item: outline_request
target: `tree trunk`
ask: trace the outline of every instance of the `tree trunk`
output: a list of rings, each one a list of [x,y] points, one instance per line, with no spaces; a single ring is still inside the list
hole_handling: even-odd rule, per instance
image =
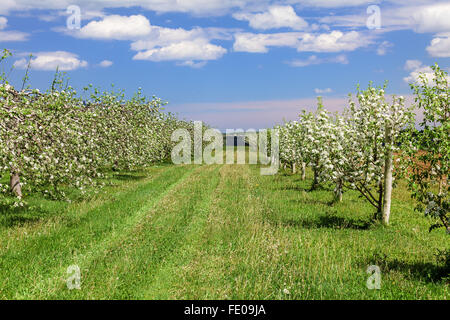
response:
[[[18,197],[22,197],[22,192],[21,187],[19,174],[16,172],[11,172],[10,179],[10,185],[11,191],[14,195]]]
[[[335,194],[335,201],[338,202],[342,202],[343,198],[342,182],[338,182],[336,185]]]
[[[388,225],[389,223],[391,204],[392,185],[393,177],[393,166],[392,137],[392,133],[390,125],[387,125],[385,135],[385,147],[387,148],[385,156],[384,185],[383,207],[382,212],[382,217],[384,225]]]
[[[296,174],[296,163],[293,163],[292,168],[292,173],[295,174]]]
[[[313,183],[311,189],[311,191],[316,190],[318,186],[318,173],[316,168],[315,166],[313,170],[314,174]]]
[[[380,179],[379,183],[378,181],[378,198],[376,204],[377,211],[374,215],[374,219],[376,220],[380,220],[382,219],[383,201],[383,184],[384,184],[383,180]]]
[[[306,178],[306,163],[304,162],[302,162],[302,173],[301,180],[303,180],[303,182]]]

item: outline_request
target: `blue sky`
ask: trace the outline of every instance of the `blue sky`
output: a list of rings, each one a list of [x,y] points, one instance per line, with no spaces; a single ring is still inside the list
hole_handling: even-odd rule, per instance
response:
[[[16,66],[9,80],[19,87],[26,64],[26,55],[32,53],[34,57],[30,77],[31,86],[44,90],[48,88],[57,66],[68,73],[72,87],[79,88],[91,83],[106,90],[113,83],[131,95],[140,86],[148,96],[155,95],[169,102],[167,109],[191,120],[203,120],[220,129],[233,128],[260,128],[272,126],[284,119],[293,119],[303,109],[315,109],[315,96],[325,96],[325,106],[331,110],[340,110],[346,103],[348,92],[354,92],[358,82],[365,87],[371,79],[378,85],[389,79],[388,92],[407,96],[411,95],[408,83],[415,80],[419,72],[430,73],[428,66],[437,62],[441,67],[448,68],[450,55],[450,5],[449,1],[395,0],[376,1],[356,0],[160,0],[98,1],[76,0],[1,0],[0,13],[0,48],[9,48],[15,54],[9,63]],[[78,16],[80,12],[80,26],[76,24]],[[69,6],[76,9],[67,11]]]

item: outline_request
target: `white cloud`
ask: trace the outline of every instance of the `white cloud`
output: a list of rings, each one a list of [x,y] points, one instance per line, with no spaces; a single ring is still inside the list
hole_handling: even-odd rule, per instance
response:
[[[105,16],[101,21],[92,21],[90,22],[79,30],[74,30],[73,35],[80,38],[99,39],[124,40],[131,40],[140,38],[150,34],[152,30],[149,20],[145,17],[141,15],[124,16],[116,15]]]
[[[100,62],[99,65],[101,67],[105,68],[109,67],[113,65],[113,62],[109,60],[104,60]]]
[[[393,47],[393,44],[391,42],[387,41],[383,41],[378,47],[377,50],[377,54],[381,56],[385,55],[388,52],[389,48]]]
[[[431,68],[426,66],[422,66],[422,67],[416,69],[412,71],[409,75],[409,76],[403,78],[403,79],[406,83],[410,83],[415,82],[420,79],[419,78],[421,74],[424,74],[428,81],[432,81],[433,79],[433,72]]]
[[[250,12],[263,11],[272,4],[297,5],[300,7],[327,8],[356,7],[372,4],[382,3],[382,0],[284,0],[280,1],[274,0],[129,0],[125,1],[109,0],[38,0],[1,0],[0,14],[5,14],[11,11],[24,11],[36,9],[53,10],[64,10],[70,5],[77,5],[83,8],[83,11],[98,10],[100,11],[106,8],[123,8],[138,7],[160,13],[173,12],[180,12],[206,16],[211,15],[222,15],[237,10]],[[391,0],[388,2],[395,3],[404,4],[407,0]],[[410,0],[407,3],[422,3],[427,0],[418,1]]]
[[[415,70],[421,67],[422,66],[422,62],[418,60],[407,60],[404,67],[405,70],[410,71]]]
[[[189,61],[178,62],[177,65],[180,66],[187,66],[193,68],[201,68],[206,65],[207,61],[195,62],[191,60],[187,60]]]
[[[0,13],[5,14],[14,11],[23,11],[36,9],[53,10],[64,10],[70,5],[78,5],[85,11],[98,10],[100,11],[106,8],[124,8],[137,7],[158,12],[158,13],[175,12],[191,13],[195,15],[201,15],[205,16],[214,15],[222,15],[229,12],[233,8],[243,9],[246,7],[261,6],[261,2],[267,5],[268,1],[256,0],[164,0],[129,0],[125,1],[109,0],[97,0],[93,1],[85,0],[42,0],[38,1],[32,0],[1,0]]]
[[[204,61],[219,59],[228,51],[224,48],[209,42],[214,39],[232,39],[230,33],[234,30],[228,30],[220,28],[203,28],[197,27],[190,30],[179,28],[174,29],[157,26],[151,26],[147,18],[141,15],[129,16],[131,17],[114,15],[105,17],[100,21],[92,21],[80,30],[70,34],[80,38],[127,40],[134,40],[131,44],[131,49],[139,52],[133,56],[133,60],[145,60],[157,62],[162,61],[178,61],[177,65],[182,65],[197,68],[204,65]]]
[[[443,1],[439,3],[434,3],[430,4],[430,1],[413,1],[391,0],[391,4],[383,5],[381,13],[381,32],[409,29],[419,33],[433,32],[432,33],[446,32],[450,31],[450,4]],[[319,22],[329,24],[340,27],[365,28],[368,16],[365,11],[357,14],[339,15],[330,15],[319,19]]]
[[[402,79],[407,83],[410,83],[417,82],[422,74],[423,75],[424,75],[428,82],[430,82],[434,81],[434,72],[431,67],[424,65],[421,61],[417,60],[407,60],[404,67],[406,71],[410,71],[410,75]],[[448,81],[450,81],[450,76],[447,76]]]
[[[92,11],[103,11],[104,9],[125,8],[137,7],[159,13],[175,12],[188,13],[199,16],[218,16],[238,11],[243,12],[261,12],[267,10],[268,7],[275,4],[280,5],[294,5],[300,8],[331,8],[354,7],[362,7],[371,4],[383,3],[381,0],[274,0],[129,0],[125,1],[109,0],[38,0],[1,0],[0,14],[6,14],[12,11],[20,11],[22,12],[35,9],[54,10],[64,10],[70,5],[77,5],[83,8],[83,12]],[[423,4],[427,0],[386,0],[386,2],[403,5],[406,3],[410,4]]]
[[[135,60],[147,60],[156,62],[161,61],[177,61],[177,65],[182,66],[189,66],[194,68],[198,68],[204,66],[208,60],[216,60],[222,57],[228,50],[218,45],[213,44],[209,41],[216,39],[232,39],[228,32],[220,28],[201,28],[197,27],[190,30],[179,28],[174,29],[154,26],[151,35],[143,39],[137,40],[131,44],[131,49],[139,52],[132,58]]]
[[[298,59],[288,62],[288,64],[294,67],[303,67],[311,65],[315,65],[327,63],[334,63],[347,64],[349,63],[347,57],[344,55],[340,55],[335,57],[327,58],[318,58],[317,56],[313,55],[303,60]]]
[[[57,67],[60,71],[67,71],[74,70],[80,68],[87,67],[88,63],[86,61],[78,59],[78,55],[69,52],[63,51],[57,51],[53,52],[41,52],[33,54],[33,58],[31,61],[31,68],[34,70],[55,71]],[[28,58],[23,58],[14,62],[14,66],[23,69],[27,68],[28,62]]]
[[[412,19],[413,19],[416,31],[421,33],[430,32],[443,32],[450,31],[450,2],[445,4],[437,4],[419,7],[421,8],[416,8],[412,13]]]
[[[38,19],[45,22],[51,22],[56,21],[59,17],[58,15],[52,14],[44,14],[39,16],[38,15]]]
[[[340,27],[361,28],[365,26],[366,26],[367,18],[367,16],[362,14],[354,15],[337,15],[331,14],[333,15],[326,16],[319,18],[319,23],[328,24],[336,27]]]
[[[365,46],[369,45],[372,41],[370,37],[361,33],[355,31],[351,31],[346,33],[339,31],[333,31],[329,33],[303,33],[297,32],[277,33],[265,34],[239,33],[235,34],[234,51],[258,53],[264,53],[268,52],[268,47],[274,46],[277,47],[289,47],[296,48],[300,52],[329,52],[352,51]]]
[[[4,29],[5,28],[6,28],[8,20],[4,17],[1,17],[0,15],[0,30]]]
[[[287,33],[261,34],[245,33],[241,33],[235,34],[235,41],[233,47],[234,51],[240,52],[263,53],[268,52],[268,46],[285,47],[297,47],[299,43],[299,39],[304,33],[289,32]]]
[[[28,34],[23,32],[17,31],[3,31],[7,26],[8,22],[7,18],[0,16],[0,42],[19,41],[24,41],[28,39]]]
[[[351,31],[346,33],[339,31],[332,31],[331,33],[315,34],[305,34],[302,38],[297,49],[298,51],[321,52],[332,52],[349,51],[353,51],[361,47],[364,47],[371,43],[371,39],[367,35],[363,35],[356,31]]]
[[[0,14],[8,14],[10,10],[14,8],[17,4],[16,3],[17,0],[2,0],[2,2],[0,8]]]
[[[301,30],[306,28],[308,24],[303,18],[299,17],[291,6],[270,6],[267,12],[254,14],[250,13],[237,13],[233,15],[234,19],[249,21],[249,25],[253,28],[263,30],[287,27],[291,28],[295,30]]]
[[[329,8],[348,7],[365,5],[372,4],[379,2],[380,1],[368,0],[288,0],[289,3],[297,3],[304,6],[319,7],[325,8]]]
[[[27,33],[16,31],[0,31],[0,42],[9,42],[24,41],[28,40],[29,35]]]
[[[225,40],[231,40],[232,36],[229,34],[234,30],[229,30],[218,28],[204,28],[196,27],[190,30],[188,30],[181,28],[167,28],[153,25],[151,35],[144,38],[133,42],[131,45],[132,50],[139,51],[152,49],[156,47],[163,47],[175,43],[185,41],[194,41],[200,39],[207,41],[216,39]]]
[[[426,49],[429,54],[434,57],[437,57],[446,58],[450,57],[450,35],[446,36],[442,36],[434,38]]]
[[[132,58],[135,60],[147,60],[156,62],[161,61],[192,61],[198,61],[215,60],[221,58],[227,51],[225,48],[211,44],[204,40],[200,39],[192,41],[187,41],[175,42],[169,45],[139,52]],[[185,62],[189,64],[191,62]]]
[[[314,90],[316,94],[324,94],[331,93],[334,91],[330,88],[322,89],[317,88]]]
[[[243,8],[249,5],[256,4],[262,0],[187,0],[166,1],[162,0],[136,0],[142,7],[159,12],[182,12],[191,13],[197,15],[222,15],[229,12],[233,8]]]
[[[78,5],[85,11],[101,11],[107,8],[125,8],[138,7],[160,13],[175,12],[189,13],[202,16],[215,16],[227,14],[234,11],[254,12],[266,10],[269,6],[274,4],[295,5],[301,8],[307,7],[318,8],[362,7],[371,4],[379,4],[384,2],[388,2],[397,5],[403,5],[406,3],[409,5],[427,3],[427,0],[391,0],[387,1],[375,0],[285,0],[281,1],[271,0],[129,0],[125,1],[109,0],[38,0],[1,0],[0,14],[6,14],[12,11],[24,11],[36,9],[53,10],[64,10],[70,5]],[[443,3],[446,0],[435,0]]]

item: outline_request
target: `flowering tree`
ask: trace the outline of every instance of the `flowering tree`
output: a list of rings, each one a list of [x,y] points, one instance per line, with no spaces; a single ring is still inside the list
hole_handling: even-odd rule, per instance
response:
[[[349,160],[354,160],[355,142],[352,138],[350,127],[343,117],[336,113],[333,118],[329,118],[329,122],[326,129],[328,142],[327,147],[326,169],[324,173],[325,179],[334,183],[335,187],[334,191],[335,195],[335,201],[341,202],[346,185],[348,173],[354,168],[354,163]]]
[[[377,209],[376,217],[381,218],[385,224],[389,224],[390,210],[390,203],[393,184],[394,153],[398,148],[398,142],[400,131],[412,121],[412,114],[409,109],[404,106],[404,98],[392,96],[392,103],[387,103],[385,97],[385,88],[375,88],[370,84],[368,89],[363,91],[358,88],[358,103],[354,102],[350,96],[350,105],[342,115],[337,114],[333,116],[324,108],[320,97],[317,109],[314,113],[303,111],[298,122],[286,124],[282,130],[284,136],[283,151],[282,156],[289,161],[294,161],[299,154],[302,162],[310,164],[315,175],[311,189],[314,190],[321,182],[333,182],[335,186],[335,199],[341,202],[344,189],[348,188],[357,190]],[[295,136],[302,137],[299,144],[293,143]]]
[[[163,113],[161,108],[164,103],[158,98],[149,99],[143,96],[140,90],[130,99],[126,99],[123,92],[100,92],[90,86],[85,88],[88,98],[83,99],[77,96],[77,92],[66,83],[61,75],[57,74],[50,90],[44,93],[34,90],[15,90],[2,76],[0,90],[0,174],[9,171],[10,185],[0,185],[0,193],[12,193],[19,199],[13,203],[20,206],[23,193],[42,192],[53,197],[65,197],[62,186],[74,186],[84,192],[87,187],[96,185],[96,181],[110,168],[117,170],[143,167],[167,158],[174,144],[170,139],[172,131],[179,127],[192,128],[192,123],[177,120],[173,115]],[[6,52],[0,61],[8,57]]]
[[[319,96],[318,101],[318,109],[313,113],[303,111],[300,117],[304,137],[303,141],[303,162],[311,164],[314,176],[311,190],[316,189],[320,183],[329,180],[329,170],[332,169],[330,159],[331,145],[329,144],[332,133],[331,115],[323,106],[322,100]]]
[[[434,73],[431,79],[424,74],[420,75],[417,83],[412,83],[411,87],[415,94],[416,107],[423,112],[423,119],[420,123],[421,131],[414,128],[406,133],[403,145],[404,155],[403,159],[409,172],[408,176],[408,185],[413,197],[418,201],[417,209],[438,220],[429,230],[443,226],[450,235],[449,198],[449,188],[448,184],[449,174],[450,144],[450,91],[448,74],[437,65],[432,67]]]
[[[280,160],[291,165],[294,175],[296,172],[296,165],[301,164],[302,181],[305,179],[306,169],[306,156],[304,147],[304,126],[298,121],[291,121],[286,123],[282,126],[278,126],[277,129],[279,129],[280,135]]]
[[[370,84],[367,90],[361,91],[358,86],[358,105],[350,99],[350,106],[346,113],[347,121],[350,127],[349,138],[352,144],[351,151],[348,155],[352,167],[347,174],[346,178],[351,188],[358,190],[377,210],[375,216],[381,218],[385,224],[389,224],[391,196],[393,184],[393,156],[398,147],[398,139],[402,128],[412,121],[412,113],[404,104],[404,98],[393,96],[391,103],[387,103],[385,97],[385,89],[386,85],[382,88],[375,88]]]

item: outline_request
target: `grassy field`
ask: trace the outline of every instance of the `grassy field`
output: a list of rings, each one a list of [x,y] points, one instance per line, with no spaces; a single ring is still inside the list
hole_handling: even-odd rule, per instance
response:
[[[386,227],[370,221],[374,210],[354,192],[345,193],[343,203],[331,205],[332,191],[326,189],[310,192],[311,176],[304,182],[298,176],[282,171],[276,176],[260,176],[259,167],[249,165],[177,166],[163,164],[144,171],[115,174],[111,184],[94,197],[69,203],[30,197],[28,210],[0,208],[0,298],[5,299],[450,299],[448,271],[435,260],[436,249],[448,249],[449,237],[441,230],[428,233],[430,221],[414,211],[409,195],[402,186],[394,191],[391,227]],[[381,268],[381,290],[370,290],[366,288],[367,267],[374,264]],[[81,290],[69,290],[66,285],[67,269],[72,264],[81,268]]]

